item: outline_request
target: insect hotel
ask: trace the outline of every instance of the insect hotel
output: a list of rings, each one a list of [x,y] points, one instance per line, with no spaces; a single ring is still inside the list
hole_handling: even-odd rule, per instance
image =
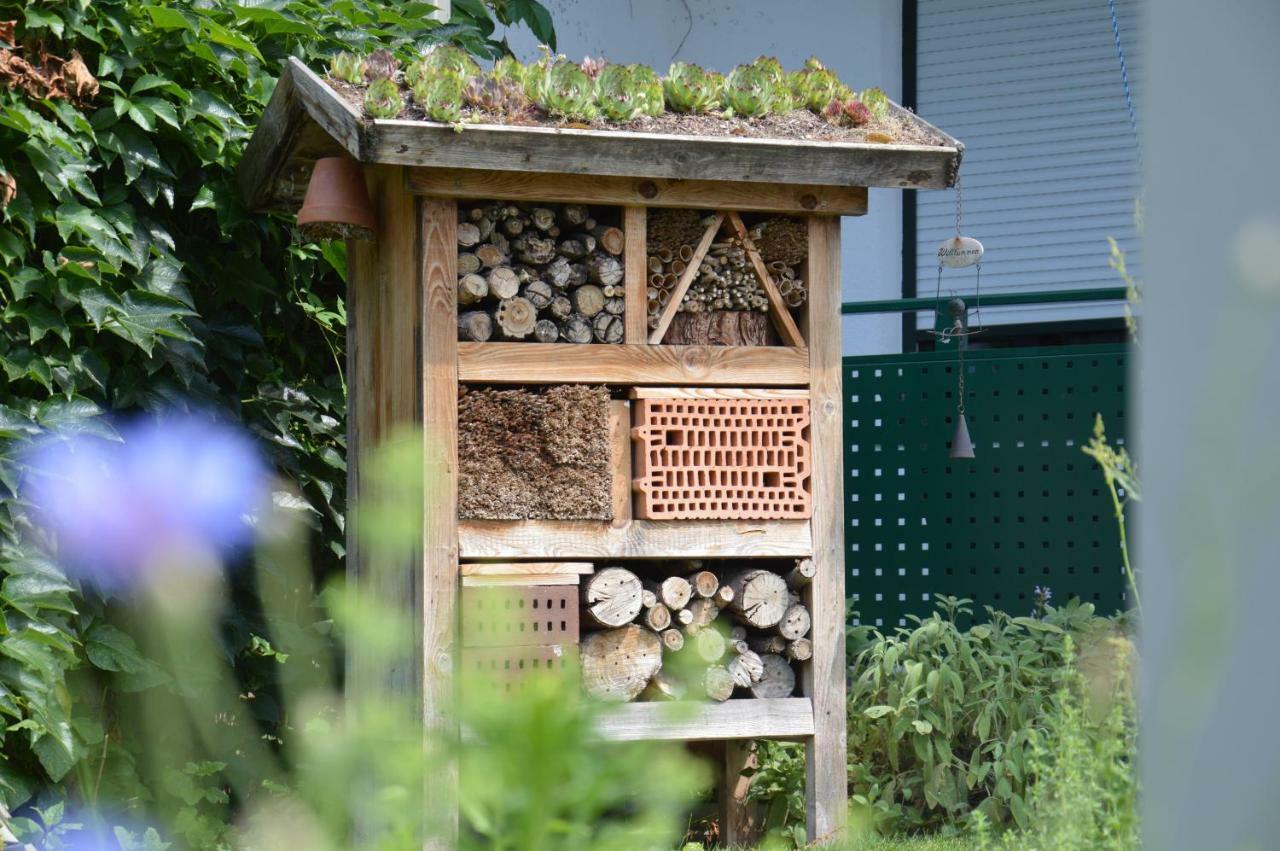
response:
[[[597,731],[604,739],[699,741],[723,758],[723,840],[733,841],[740,821],[740,776],[753,739],[791,739],[806,743],[809,837],[838,831],[846,813],[845,583],[843,558],[840,217],[866,214],[869,186],[925,190],[953,185],[963,149],[956,141],[892,103],[894,119],[915,133],[913,144],[701,136],[584,128],[370,119],[330,84],[296,61],[282,76],[241,165],[242,189],[254,208],[299,209],[299,224],[348,241],[350,497],[362,495],[360,459],[394,433],[418,426],[427,458],[423,542],[384,589],[412,610],[421,669],[373,673],[419,695],[428,726],[455,724],[441,710],[461,671],[509,684],[520,671],[556,666],[576,671],[585,693],[613,703]],[[354,582],[369,581],[354,545],[348,571]]]

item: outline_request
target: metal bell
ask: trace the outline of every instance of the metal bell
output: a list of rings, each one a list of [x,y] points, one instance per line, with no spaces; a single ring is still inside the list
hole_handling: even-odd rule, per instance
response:
[[[952,439],[949,457],[953,459],[971,459],[975,457],[974,450],[964,413],[959,413],[955,432]]]

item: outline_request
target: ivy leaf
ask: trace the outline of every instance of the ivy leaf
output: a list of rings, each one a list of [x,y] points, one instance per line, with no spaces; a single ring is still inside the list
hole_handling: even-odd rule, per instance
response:
[[[60,313],[44,301],[29,299],[12,305],[5,311],[7,319],[19,318],[27,322],[30,344],[37,344],[47,333],[53,333],[65,342],[70,344],[70,331]]]
[[[195,27],[182,12],[165,6],[150,5],[142,7],[150,16],[153,24],[159,29],[181,29],[191,32],[195,32]]]
[[[182,321],[183,317],[194,315],[192,311],[179,301],[156,293],[136,290],[126,293],[121,309],[113,314],[112,321],[103,326],[133,343],[150,355],[159,338],[166,337],[193,342],[199,342]]]
[[[82,755],[69,720],[61,720],[36,739],[32,746],[42,766],[54,782],[61,780],[71,769]]]
[[[146,668],[147,664],[139,652],[135,643],[131,637],[114,626],[104,623],[96,623],[85,636],[85,651],[90,661],[98,668],[106,671],[136,673]]]
[[[40,433],[40,428],[32,420],[10,407],[0,405],[0,438],[11,439],[27,436],[31,436]]]
[[[120,436],[107,420],[101,416],[102,410],[94,401],[78,396],[74,396],[69,399],[53,398],[42,403],[37,407],[36,416],[39,423],[47,429],[64,435],[87,434],[110,440],[121,440]]]
[[[77,590],[65,578],[41,574],[7,576],[0,588],[0,594],[9,605],[31,618],[37,617],[41,608],[74,614],[77,610],[69,596]]]

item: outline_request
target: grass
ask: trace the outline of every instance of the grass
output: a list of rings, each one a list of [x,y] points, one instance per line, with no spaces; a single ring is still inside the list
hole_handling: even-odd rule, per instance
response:
[[[820,851],[969,851],[974,845],[965,838],[928,836],[915,837],[895,836],[890,837],[870,836],[830,845],[820,846]]]

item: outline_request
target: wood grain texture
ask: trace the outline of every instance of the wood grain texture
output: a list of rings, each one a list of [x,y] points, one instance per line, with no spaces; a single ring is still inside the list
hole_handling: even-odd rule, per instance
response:
[[[703,558],[718,557],[749,558],[810,556],[813,548],[809,521],[634,521],[620,526],[588,521],[467,521],[458,525],[460,551],[463,558],[541,558],[556,559]]]
[[[492,575],[462,576],[461,581],[462,587],[526,587],[532,585],[551,585],[576,586],[580,584],[580,578],[577,574],[569,573],[553,573],[551,574]]]
[[[610,400],[609,407],[610,468],[612,479],[612,497],[613,519],[610,524],[619,528],[632,521],[632,453],[630,435],[630,404],[624,400]]]
[[[463,577],[490,576],[516,576],[570,574],[580,575],[593,573],[594,563],[577,561],[559,561],[551,562],[541,561],[539,562],[493,562],[465,563],[460,566],[460,572]]]
[[[571,376],[574,381],[628,385],[660,384],[707,385],[791,386],[807,384],[809,377],[809,355],[806,349],[783,347],[746,347],[554,344],[511,343],[459,343],[458,350],[460,380],[469,382],[501,384],[549,383],[562,382]]]
[[[728,700],[720,703],[674,701],[631,703],[608,709],[597,722],[597,733],[603,739],[617,741],[655,740],[686,741],[768,738],[799,738],[812,735],[814,730],[811,700],[802,698]]]
[[[817,570],[808,590],[812,627],[813,657],[803,670],[802,691],[813,700],[815,731],[807,746],[807,777],[808,835],[812,841],[821,841],[843,829],[847,814],[846,720],[845,600],[843,526],[840,283],[840,220],[826,217],[809,218],[809,346],[811,365],[812,532],[815,545],[812,557]]]
[[[627,344],[644,344],[647,334],[647,215],[645,209],[639,206],[627,206],[623,214],[623,226],[625,237],[624,260],[624,279],[625,297],[624,320],[625,325],[623,342]]]
[[[753,211],[804,214],[863,215],[867,209],[867,190],[865,186],[824,186],[813,184],[768,184],[723,180],[692,180],[509,171],[486,171],[456,168],[412,168],[407,171],[408,189],[417,194],[464,199],[500,198],[514,201],[607,204],[641,207],[669,207],[699,209],[748,209]]]
[[[629,392],[629,398],[634,399],[667,398],[707,399],[803,399],[809,397],[809,391],[804,389],[751,388],[735,387],[718,388],[702,387],[634,387]]]
[[[765,814],[761,802],[748,802],[747,798],[754,773],[759,767],[755,742],[750,740],[734,739],[723,742],[722,763],[723,774],[719,788],[721,833],[719,844],[726,848],[755,848],[762,838]]]
[[[656,326],[649,337],[650,345],[659,345],[663,338],[700,267],[702,261],[719,231],[725,217],[724,212],[717,212],[706,229],[671,294],[670,301],[663,310]]]
[[[769,314],[784,344],[796,347],[805,347],[805,341],[778,289],[749,235],[739,213],[735,211],[728,213],[728,219],[732,229],[742,242],[745,251],[756,275],[764,290],[770,306]]]

